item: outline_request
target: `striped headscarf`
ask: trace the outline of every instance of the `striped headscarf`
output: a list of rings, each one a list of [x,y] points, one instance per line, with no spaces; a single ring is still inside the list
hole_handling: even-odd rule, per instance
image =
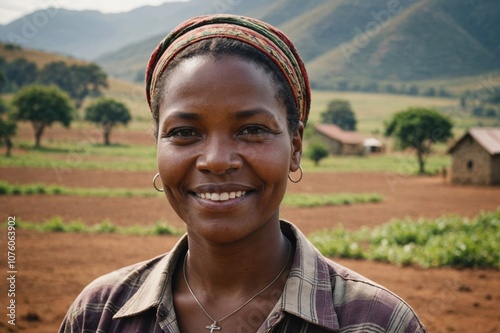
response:
[[[188,20],[178,26],[162,40],[151,55],[146,72],[146,95],[148,103],[151,109],[151,102],[154,97],[154,91],[157,83],[171,60],[181,51],[190,45],[202,40],[220,37],[234,39],[255,47],[271,59],[281,71],[290,85],[301,120],[305,125],[309,114],[311,98],[308,76],[304,64],[292,42],[285,34],[276,28],[264,22],[248,17],[224,14],[200,16]]]

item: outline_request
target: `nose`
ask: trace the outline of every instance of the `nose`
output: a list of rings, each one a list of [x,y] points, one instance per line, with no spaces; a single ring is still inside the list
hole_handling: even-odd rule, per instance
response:
[[[200,147],[202,151],[197,161],[196,166],[198,170],[203,171],[210,172],[214,174],[220,175],[234,171],[241,168],[243,163],[237,148],[238,144],[229,138],[221,137],[214,137],[206,140],[206,143]]]

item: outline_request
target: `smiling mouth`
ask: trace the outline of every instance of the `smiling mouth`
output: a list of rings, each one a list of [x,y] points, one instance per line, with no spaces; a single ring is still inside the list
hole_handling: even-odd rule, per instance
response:
[[[247,191],[234,191],[236,192],[231,192],[211,193],[196,193],[196,196],[201,198],[204,199],[214,201],[226,201],[241,197],[245,195]]]

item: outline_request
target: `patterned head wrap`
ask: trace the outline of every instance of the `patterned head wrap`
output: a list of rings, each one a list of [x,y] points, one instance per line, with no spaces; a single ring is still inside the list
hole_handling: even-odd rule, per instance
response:
[[[163,39],[153,52],[149,61],[146,72],[146,95],[148,103],[151,109],[151,101],[154,97],[154,91],[157,83],[171,60],[183,49],[201,40],[220,37],[234,39],[250,45],[256,48],[273,60],[290,85],[301,120],[305,125],[309,114],[311,97],[308,76],[304,64],[290,39],[282,32],[276,28],[264,22],[251,18],[233,15],[221,14],[217,15],[198,16],[184,22],[177,27]]]

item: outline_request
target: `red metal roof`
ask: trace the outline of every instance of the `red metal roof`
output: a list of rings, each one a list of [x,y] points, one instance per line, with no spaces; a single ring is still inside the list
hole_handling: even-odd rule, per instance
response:
[[[344,131],[339,127],[333,124],[319,124],[314,127],[317,131],[330,138],[341,142],[345,144],[362,144],[365,137],[355,132],[351,131]]]

